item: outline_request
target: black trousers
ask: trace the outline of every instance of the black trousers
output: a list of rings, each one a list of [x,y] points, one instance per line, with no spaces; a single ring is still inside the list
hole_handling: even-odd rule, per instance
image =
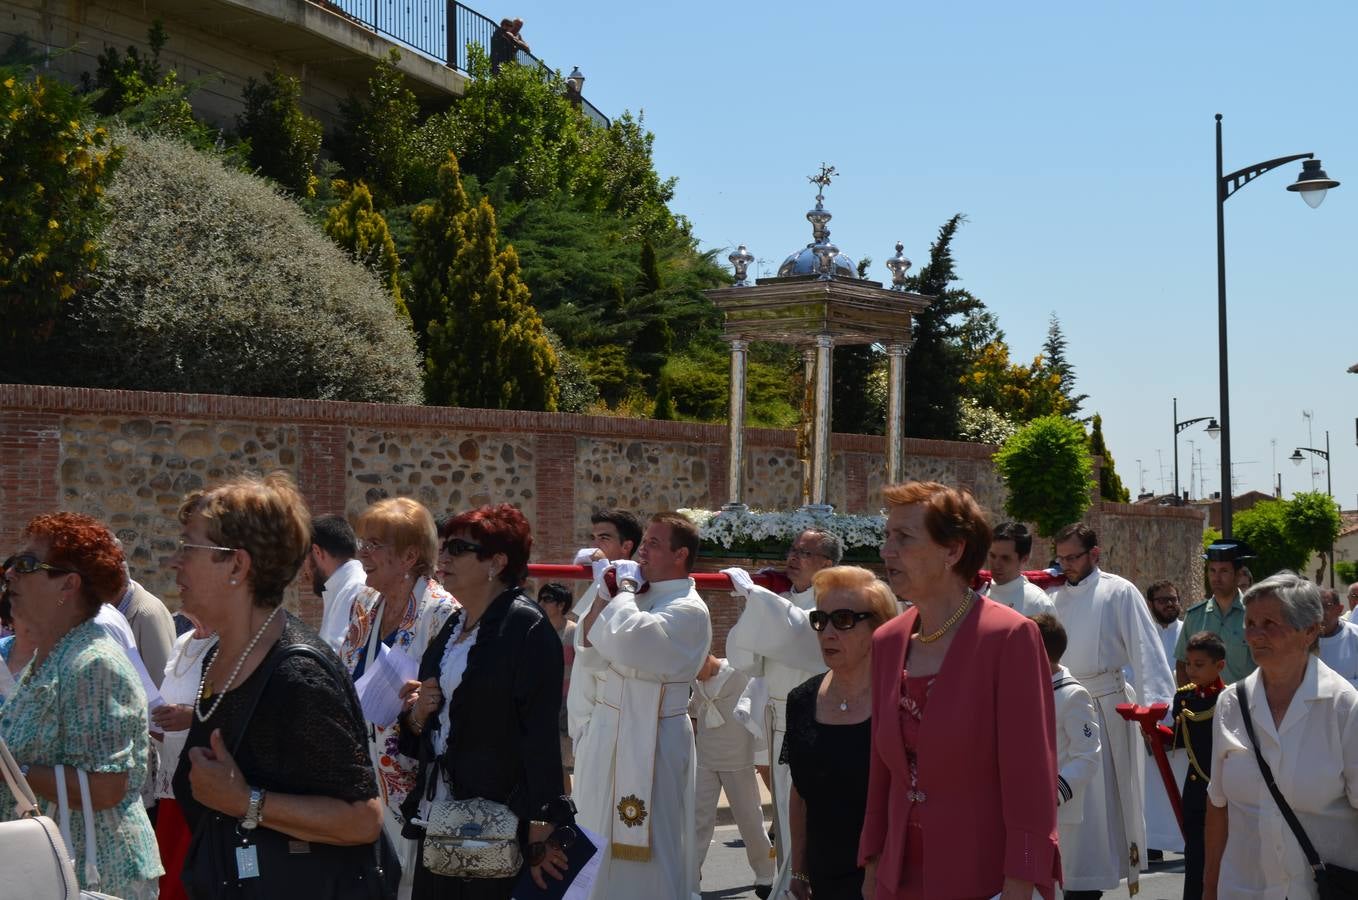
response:
[[[422,841],[416,859],[411,900],[511,900],[517,877],[498,879],[467,879],[435,875],[423,867]]]
[[[864,875],[862,868],[854,872],[837,876],[829,876],[813,875],[811,879],[812,896],[817,900],[861,900]]]
[[[1184,834],[1185,842],[1184,900],[1201,900],[1203,889],[1205,838],[1206,788],[1198,781],[1185,781],[1183,799]]]

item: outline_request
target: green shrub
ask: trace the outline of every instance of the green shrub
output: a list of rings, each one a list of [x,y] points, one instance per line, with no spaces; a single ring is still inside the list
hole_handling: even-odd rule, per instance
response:
[[[1090,492],[1094,484],[1092,463],[1083,426],[1058,414],[1033,420],[1008,439],[994,457],[995,464],[1008,492],[1004,510],[1016,520],[1034,522],[1040,535],[1048,538],[1065,525],[1078,521],[1090,504]]]
[[[240,135],[250,141],[250,162],[263,174],[273,179],[297,196],[314,196],[314,173],[322,142],[321,122],[304,114],[300,107],[301,86],[297,78],[275,71],[266,74],[263,82],[250,78],[243,92],[244,112],[237,120]]]
[[[51,376],[64,383],[115,388],[413,403],[421,402],[421,372],[409,327],[397,314],[379,278],[326,238],[298,206],[261,178],[224,168],[220,160],[165,138],[122,133],[115,136],[127,155],[107,193],[106,259],[90,290],[73,302],[58,331],[63,351]]]

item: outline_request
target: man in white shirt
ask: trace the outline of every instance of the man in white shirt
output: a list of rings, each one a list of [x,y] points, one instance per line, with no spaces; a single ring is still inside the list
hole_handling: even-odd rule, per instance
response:
[[[1358,583],[1349,586],[1347,593],[1348,609],[1341,617],[1346,621],[1351,621],[1353,617],[1352,615],[1355,608],[1358,607]]]
[[[1068,649],[1063,661],[1090,693],[1098,717],[1103,749],[1102,777],[1087,785],[1083,811],[1084,827],[1072,833],[1062,852],[1066,896],[1097,897],[1101,891],[1115,889],[1124,877],[1132,894],[1147,860],[1144,812],[1144,746],[1138,726],[1119,717],[1115,705],[1132,701],[1141,705],[1172,702],[1174,691],[1172,673],[1156,626],[1142,595],[1129,581],[1098,569],[1100,550],[1095,532],[1082,522],[1061,529],[1056,536],[1056,552],[1066,580],[1052,595],[1057,615],[1069,636]],[[1123,676],[1124,666],[1133,672],[1135,690]]]
[[[1319,654],[1321,661],[1352,684],[1358,687],[1358,625],[1340,619],[1344,606],[1336,590],[1325,588],[1320,590],[1323,614],[1322,626],[1319,641]]]
[[[992,542],[988,554],[988,565],[992,581],[986,594],[992,601],[1006,605],[1028,618],[1043,612],[1055,614],[1055,607],[1047,593],[1027,580],[1022,573],[1029,562],[1033,537],[1022,523],[1004,522],[993,530]]]
[[[1150,860],[1159,859],[1162,851],[1184,852],[1184,835],[1174,811],[1163,778],[1148,762],[1145,781],[1145,813]],[[1183,624],[1179,617],[1181,613],[1181,603],[1176,586],[1169,579],[1153,582],[1146,590],[1146,601],[1157,628],[1168,660],[1173,660],[1176,646]],[[1176,749],[1167,753],[1176,784],[1183,784],[1189,764],[1185,749]]]
[[[750,677],[730,667],[729,661],[709,655],[693,686],[688,713],[694,722],[697,755],[696,798],[696,847],[697,869],[694,879],[699,879],[715,828],[718,801],[721,793],[725,793],[755,879],[757,897],[768,897],[775,874],[770,842],[765,829],[763,812],[755,767],[755,732],[759,725],[747,721],[736,708]]]
[[[370,593],[362,565],[357,559],[357,539],[354,530],[342,516],[327,515],[313,519],[311,548],[304,562],[304,577],[309,575],[314,593],[322,599],[323,609],[319,635],[338,653],[349,624],[352,605],[355,599]]]
[[[576,757],[578,822],[600,837],[601,863],[590,896],[597,899],[690,900],[697,895],[695,840],[695,746],[688,713],[689,687],[708,656],[712,633],[709,613],[690,576],[700,543],[695,526],[680,514],[664,511],[651,518],[638,553],[639,567],[626,563],[603,565],[596,598],[576,631],[577,662],[587,672],[604,674]],[[609,574],[616,575],[617,594],[608,586]]]
[[[788,550],[786,572],[792,588],[781,595],[754,585],[747,573],[739,569],[724,570],[732,579],[734,590],[746,599],[743,612],[726,637],[727,657],[733,666],[761,682],[751,694],[768,695],[763,709],[755,713],[760,716],[767,749],[758,761],[768,770],[774,806],[774,837],[780,863],[788,859],[790,831],[788,814],[791,780],[788,766],[779,762],[786,721],[786,701],[789,691],[826,669],[817,638],[809,623],[808,612],[815,609],[816,603],[812,581],[818,571],[838,564],[842,557],[842,542],[836,534],[810,528],[799,534]]]

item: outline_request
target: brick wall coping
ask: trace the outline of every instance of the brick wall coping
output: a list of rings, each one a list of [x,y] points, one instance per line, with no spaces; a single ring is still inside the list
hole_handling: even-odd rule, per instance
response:
[[[1201,522],[1205,519],[1205,513],[1201,510],[1190,507],[1162,506],[1150,504],[1140,504],[1122,503],[1110,501],[1100,501],[1099,510],[1104,513],[1127,517],[1170,518],[1192,519]]]
[[[652,439],[724,446],[728,437],[726,425],[650,420],[577,414],[348,402],[303,399],[137,391],[12,384],[0,384],[0,409],[19,412],[76,413],[100,415],[138,415],[188,419],[267,420],[292,423],[456,429],[477,431],[575,435],[625,439]],[[905,438],[905,455],[989,460],[997,448],[987,444]],[[796,433],[793,429],[746,428],[746,443],[750,446],[796,449]],[[834,434],[832,447],[839,452],[885,453],[885,441],[878,435]]]

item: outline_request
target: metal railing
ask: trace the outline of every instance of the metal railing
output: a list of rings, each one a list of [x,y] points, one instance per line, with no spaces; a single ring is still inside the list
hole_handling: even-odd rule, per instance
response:
[[[553,77],[555,72],[530,52],[516,46],[503,37],[497,37],[498,26],[493,20],[455,0],[310,0],[335,11],[342,13],[358,25],[390,39],[411,50],[463,73],[469,72],[469,46],[476,43],[495,59],[512,59],[522,65],[540,70],[544,78]],[[607,128],[611,120],[582,96],[579,106],[583,114],[598,126]]]

